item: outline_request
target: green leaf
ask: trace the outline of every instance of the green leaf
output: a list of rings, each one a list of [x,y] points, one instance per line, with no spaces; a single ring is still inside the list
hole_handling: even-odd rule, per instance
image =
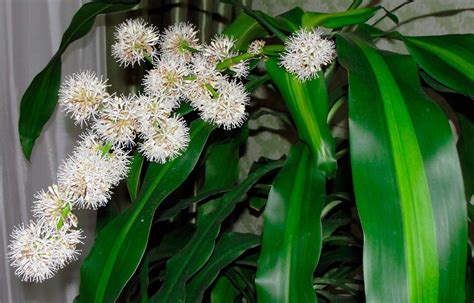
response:
[[[30,160],[30,158],[35,141],[39,136],[43,127],[49,119],[55,109],[58,97],[58,92],[60,84],[61,64],[61,60],[58,56],[54,56],[48,64],[33,80],[27,89],[22,98],[20,105],[19,130],[20,140],[25,157]]]
[[[439,82],[452,89],[469,97],[474,98],[474,34],[459,34],[457,35],[429,36],[421,37],[416,37],[400,36],[410,53],[418,64],[432,77]]]
[[[188,244],[178,253],[170,259],[167,263],[165,280],[159,292],[152,297],[151,301],[163,303],[168,302],[184,302],[186,297],[185,288],[186,282],[206,263],[213,251],[216,237],[218,236],[222,222],[231,214],[239,200],[260,178],[271,171],[281,167],[284,163],[279,162],[272,162],[261,167],[252,173],[233,190],[224,195],[222,199],[215,200],[208,203],[205,212],[200,212],[198,217],[197,230]]]
[[[251,248],[258,246],[260,243],[260,238],[253,234],[246,234],[230,232],[222,235],[216,245],[213,253],[206,265],[189,281],[186,287],[186,302],[201,302],[205,292],[217,277],[220,271],[225,267],[234,261],[246,251]]]
[[[235,287],[226,276],[223,276],[219,278],[219,279],[216,283],[211,292],[211,303],[236,302],[235,301],[235,300],[239,294],[239,290],[235,288]]]
[[[345,26],[350,26],[359,24],[364,23],[374,16],[377,11],[382,7],[378,6],[379,7],[369,7],[354,9],[342,12],[334,13],[306,12],[304,14],[302,18],[302,27],[316,27],[320,26],[328,28],[339,28]]]
[[[472,138],[474,138],[474,120],[466,115],[462,113],[457,113],[459,123],[461,130],[460,138],[457,144],[458,151],[462,165],[461,165],[463,173],[465,189],[465,193],[466,201],[472,201],[474,198],[474,144],[472,144]],[[474,220],[474,206],[470,203],[469,209],[471,220]]]
[[[275,179],[263,214],[264,220],[261,254],[259,259],[256,279],[258,302],[316,302],[316,297],[312,284],[313,274],[321,252],[321,224],[320,217],[325,198],[325,175],[314,166],[310,149],[305,144],[297,144],[291,149],[287,163],[282,169]]]
[[[39,137],[44,126],[52,115],[57,104],[61,73],[61,56],[71,43],[87,34],[92,27],[96,16],[103,13],[108,13],[127,9],[133,7],[133,4],[113,4],[96,1],[84,4],[76,13],[72,19],[62,38],[59,48],[48,64],[32,81],[23,95],[20,106],[19,130],[20,140],[25,158],[30,159],[35,140]],[[139,1],[134,1],[135,4]]]
[[[148,297],[148,287],[149,283],[148,272],[149,267],[148,258],[146,254],[143,258],[142,263],[140,269],[139,277],[140,279],[140,302],[143,303],[147,303],[149,302]]]
[[[262,38],[268,35],[268,32],[256,20],[244,12],[241,12],[233,22],[224,30],[222,34],[233,37],[235,40],[236,38],[235,48],[246,51],[248,46],[254,39]]]
[[[349,72],[349,118],[350,152],[356,201],[364,233],[364,276],[367,301],[376,302],[459,302],[463,300],[467,237],[466,212],[463,197],[462,176],[452,134],[446,117],[436,104],[425,95],[420,84],[415,63],[410,57],[378,51],[367,42],[365,37],[357,34],[345,34],[337,36],[338,56],[341,63]]]
[[[334,152],[334,144],[333,139],[326,121],[328,110],[328,97],[326,84],[321,72],[319,73],[319,77],[310,81],[301,82],[291,74],[287,73],[285,69],[279,66],[277,58],[272,58],[266,61],[267,70],[273,81],[282,95],[285,102],[296,124],[300,138],[310,146],[317,166],[329,175],[333,173],[336,167],[336,160]]]
[[[178,158],[165,164],[151,163],[145,176],[144,182],[135,202],[124,212],[107,225],[98,235],[95,243],[89,255],[86,259],[81,269],[80,302],[94,303],[105,302],[114,302],[125,285],[137,268],[144,253],[147,243],[153,216],[156,209],[164,199],[178,187],[190,174],[197,162],[209,135],[215,127],[200,120],[192,122],[190,131],[191,141],[185,152]]]
[[[130,170],[126,180],[129,193],[132,200],[132,201],[135,200],[139,189],[140,183],[140,179],[143,165],[144,161],[144,158],[137,150],[134,154],[130,167]]]

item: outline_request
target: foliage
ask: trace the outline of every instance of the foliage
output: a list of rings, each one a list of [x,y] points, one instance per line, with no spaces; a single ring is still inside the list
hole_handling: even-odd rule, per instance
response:
[[[328,302],[351,301],[388,302],[462,302],[472,295],[472,259],[467,230],[474,212],[469,202],[473,192],[472,144],[469,139],[473,131],[474,34],[414,37],[395,32],[383,32],[369,20],[378,12],[398,23],[395,11],[387,11],[380,6],[359,8],[360,1],[355,1],[347,11],[332,13],[306,12],[298,8],[276,17],[238,5],[243,11],[223,33],[237,39],[236,48],[245,51],[254,39],[283,43],[299,28],[321,27],[336,43],[337,59],[309,81],[303,82],[280,66],[277,49],[266,51],[263,65],[252,64],[252,74],[245,80],[248,91],[258,89],[281,95],[283,102],[264,102],[256,97],[248,109],[250,118],[269,114],[284,122],[289,133],[297,136],[287,158],[277,160],[261,159],[248,170],[242,167],[243,152],[251,135],[248,122],[240,130],[223,131],[191,115],[186,118],[192,120],[190,145],[182,156],[165,164],[149,163],[136,153],[127,182],[131,203],[128,209],[112,218],[98,234],[92,250],[82,266],[79,302],[202,302]],[[69,44],[89,32],[96,14],[131,8],[136,1],[109,1],[88,2],[75,15],[57,53],[26,91],[21,104],[20,137],[25,154],[29,159],[35,141],[55,108],[61,68],[61,55]],[[236,232],[234,224],[244,212],[263,219],[263,235]],[[403,41],[408,56],[377,49],[376,43],[380,38]],[[348,122],[349,137],[334,136],[334,118]]]

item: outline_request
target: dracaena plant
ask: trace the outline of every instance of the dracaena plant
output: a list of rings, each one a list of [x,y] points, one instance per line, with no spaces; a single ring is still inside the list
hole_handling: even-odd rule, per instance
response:
[[[371,19],[378,12],[398,23],[395,13],[379,6],[359,8],[361,1],[354,1],[347,11],[331,13],[307,12],[297,8],[275,17],[245,7],[229,28],[209,41],[199,41],[196,27],[184,21],[160,30],[139,18],[127,20],[116,28],[111,54],[122,67],[144,65],[146,69],[139,94],[116,95],[105,79],[92,71],[78,71],[59,84],[60,57],[69,43],[87,33],[96,14],[130,8],[134,1],[97,1],[84,4],[67,30],[57,54],[31,84],[21,101],[20,138],[27,157],[59,98],[60,107],[85,131],[71,156],[59,167],[58,183],[36,194],[33,209],[34,221],[14,229],[8,257],[21,280],[43,282],[76,258],[84,238],[74,211],[81,208],[94,209],[109,207],[114,188],[125,179],[131,204],[121,212],[102,219],[93,248],[81,267],[79,302],[315,302],[352,301],[389,302],[460,302],[472,299],[472,281],[468,235],[468,200],[472,195],[472,99],[474,95],[474,38],[473,34],[415,37],[380,30]],[[279,118],[294,137],[287,156],[279,160],[263,159],[244,169],[241,150],[251,136],[248,122],[265,114]],[[233,226],[242,210],[252,208],[250,216],[263,217],[263,233],[238,233]],[[378,39],[400,40],[405,44],[408,55],[377,49]],[[252,95],[256,88],[282,97],[265,100]],[[339,134],[340,121],[348,121],[348,133]]]

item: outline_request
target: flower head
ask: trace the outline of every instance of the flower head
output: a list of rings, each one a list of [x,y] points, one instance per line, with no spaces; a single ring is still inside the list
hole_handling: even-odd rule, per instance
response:
[[[63,215],[63,211],[66,207],[70,208],[73,200],[73,196],[64,190],[60,189],[58,185],[49,186],[47,191],[42,190],[35,195],[35,199],[32,210],[34,217],[48,225],[52,227],[56,227]],[[70,211],[64,219],[64,225],[77,227],[77,217]]]
[[[139,125],[139,132],[146,132],[148,128],[153,128],[155,123],[160,123],[169,117],[174,107],[174,106],[169,103],[167,98],[159,97],[155,95],[141,95],[137,98],[139,105],[137,111],[137,117]]]
[[[155,61],[155,68],[149,71],[145,77],[143,82],[145,91],[147,94],[155,95],[168,102],[172,108],[179,106],[179,101],[182,95],[182,88],[184,80],[184,77],[188,75],[188,70],[187,66],[183,61],[176,58],[176,57],[164,56]]]
[[[27,226],[22,225],[14,229],[12,233],[9,248],[8,256],[11,266],[16,268],[14,273],[24,281],[41,282],[52,277],[58,269],[62,268],[71,261],[76,259],[78,252],[76,248],[77,244],[81,243],[82,235],[80,230],[69,230],[64,228],[59,231],[40,222],[38,223],[31,221]]]
[[[112,56],[118,61],[120,65],[126,66],[130,65],[133,67],[135,63],[139,64],[147,56],[151,58],[156,54],[155,44],[157,44],[159,40],[159,35],[154,26],[151,26],[141,19],[134,20],[129,19],[119,25],[114,34],[115,42],[112,46]]]
[[[252,41],[248,47],[248,48],[247,52],[254,55],[258,55],[262,53],[263,48],[265,45],[266,44],[264,40],[256,40]]]
[[[235,43],[235,39],[231,37],[223,35],[216,35],[211,41],[209,45],[207,45],[203,48],[203,52],[206,57],[211,58],[211,62],[215,64],[238,54],[234,50]]]
[[[310,30],[306,29],[301,29],[295,32],[285,43],[285,51],[281,56],[281,60],[280,64],[289,72],[293,74],[302,81],[310,80],[316,77],[318,72],[321,71],[322,67],[331,63],[335,57],[335,46],[333,42],[322,37],[323,32],[320,28]]]
[[[91,71],[83,71],[67,77],[59,89],[59,103],[63,108],[75,121],[75,123],[83,124],[90,118],[96,116],[101,105],[104,99],[108,97],[106,90],[108,85],[106,83],[107,81],[97,77],[95,73]]]
[[[213,96],[208,87],[217,87],[221,82],[226,81],[227,77],[218,71],[217,71],[214,63],[209,60],[209,57],[201,54],[196,54],[193,58],[190,64],[190,70],[192,70],[195,76],[195,79],[189,81],[185,81],[183,88],[183,93],[187,99],[191,102],[192,107],[199,110],[202,105],[207,103]]]
[[[104,100],[104,107],[92,127],[103,139],[114,144],[114,146],[126,146],[133,145],[137,130],[138,124],[136,117],[136,110],[138,103],[133,95],[127,96],[122,96],[118,97],[116,96],[108,98]]]
[[[234,50],[235,44],[235,39],[231,37],[223,35],[217,35],[210,43],[210,44],[204,47],[203,50],[204,55],[211,64],[215,65],[227,59],[238,56],[240,54]],[[229,69],[235,73],[234,77],[239,78],[245,78],[249,73],[249,66],[248,61],[245,60],[231,66]]]
[[[191,24],[186,22],[180,22],[182,23],[177,23],[170,26],[165,30],[159,42],[162,52],[169,56],[173,56],[177,57],[181,60],[188,62],[191,58],[195,50],[199,50],[201,48],[195,27]]]
[[[201,104],[200,109],[201,113],[200,114],[202,119],[209,122],[214,123],[227,130],[239,127],[243,124],[247,116],[245,109],[246,105],[248,105],[250,98],[241,82],[235,81],[221,81],[217,87],[217,95],[210,99],[206,102]]]
[[[140,152],[149,160],[153,162],[164,163],[174,159],[179,156],[189,143],[189,131],[183,119],[178,117],[170,117],[148,129],[142,135],[144,141],[139,147]]]
[[[58,173],[58,178],[59,186],[71,194],[73,198],[74,205],[80,208],[93,209],[103,206],[107,203],[110,198],[112,188],[117,185],[127,174],[130,160],[128,155],[119,148],[110,151],[110,146],[103,141],[97,138],[94,134],[88,133],[83,136],[81,141],[72,154],[60,167]]]

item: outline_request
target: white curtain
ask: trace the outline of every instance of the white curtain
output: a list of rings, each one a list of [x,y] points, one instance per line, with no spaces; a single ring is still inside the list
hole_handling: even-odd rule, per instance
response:
[[[0,0],[0,154],[1,158],[0,193],[0,259],[0,303],[47,302],[71,302],[78,293],[80,265],[87,254],[94,239],[95,211],[79,213],[80,225],[87,237],[82,248],[82,258],[59,272],[55,277],[40,284],[21,282],[14,274],[8,263],[6,255],[10,234],[14,226],[32,219],[30,210],[34,193],[56,182],[56,171],[61,162],[73,148],[74,141],[80,131],[61,111],[57,110],[37,141],[30,162],[26,161],[20,147],[18,133],[19,104],[23,93],[33,78],[47,63],[58,47],[62,35],[74,13],[82,4],[82,0]],[[99,17],[94,28],[84,39],[75,42],[63,56],[63,65],[62,76],[84,69],[91,69],[104,75],[105,57],[105,43],[103,21]]]

